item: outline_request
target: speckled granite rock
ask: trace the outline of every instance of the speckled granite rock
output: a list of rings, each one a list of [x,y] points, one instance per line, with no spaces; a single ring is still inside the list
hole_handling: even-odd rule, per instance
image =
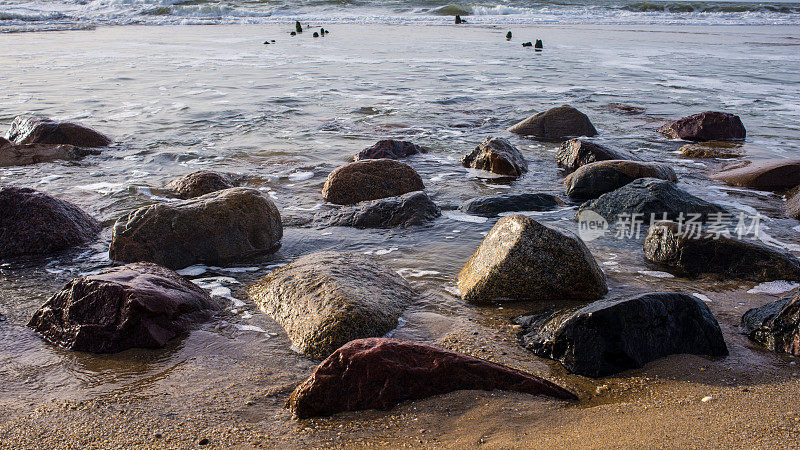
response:
[[[553,209],[563,204],[557,197],[549,194],[535,193],[537,194],[509,194],[486,196],[475,198],[467,201],[459,208],[466,213],[488,217],[494,217],[504,212],[513,211],[543,211]]]
[[[557,160],[558,166],[568,171],[573,171],[584,165],[599,161],[610,160],[639,160],[639,158],[630,153],[609,148],[596,143],[581,139],[571,139],[562,143],[557,153]]]
[[[562,105],[534,115],[508,128],[509,132],[545,140],[561,140],[569,137],[582,136],[592,137],[596,135],[597,131],[587,116],[573,107],[566,105]]]
[[[657,131],[673,139],[680,139],[694,141],[713,141],[739,139],[744,139],[746,136],[746,131],[739,117],[735,115],[727,113],[710,111],[700,113],[688,116],[666,124],[659,128]]]
[[[389,159],[369,159],[346,164],[336,169],[329,174],[323,188],[322,193],[325,200],[332,203],[347,205],[365,201],[398,196],[410,192],[424,190],[424,185],[421,178],[414,169],[402,162]]]
[[[315,221],[326,226],[350,226],[358,228],[382,228],[405,227],[424,224],[441,216],[441,212],[424,191],[418,191],[399,196],[359,203],[355,205],[346,205],[336,210],[320,213],[315,216]]]
[[[14,119],[6,137],[11,141],[17,144],[66,144],[81,147],[104,147],[110,145],[113,141],[108,137],[96,131],[82,125],[68,122],[57,122],[48,118],[31,116],[19,116]]]
[[[800,356],[800,291],[795,291],[793,294],[760,307],[748,310],[742,317],[742,324],[743,332],[752,340],[773,351]]]
[[[209,193],[235,187],[228,176],[217,172],[203,170],[197,171],[176,180],[170,183],[169,187],[175,190],[176,194],[181,198],[186,199],[198,197]]]
[[[520,150],[518,149],[505,139],[499,138],[488,137],[470,153],[466,155],[462,158],[462,163],[464,167],[479,169],[507,176],[517,177],[528,171],[528,164]]]
[[[567,194],[572,199],[587,199],[596,198],[605,193],[610,192],[640,178],[656,178],[676,182],[677,178],[672,168],[664,164],[621,160],[609,160],[590,163],[582,166],[566,177],[564,181]]]

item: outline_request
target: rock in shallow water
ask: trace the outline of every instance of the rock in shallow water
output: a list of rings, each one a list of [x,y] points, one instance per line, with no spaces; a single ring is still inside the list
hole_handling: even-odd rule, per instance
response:
[[[322,191],[325,200],[335,204],[349,205],[365,201],[398,196],[410,192],[424,190],[424,185],[421,178],[414,169],[402,162],[389,159],[375,159],[358,161],[344,165],[336,169],[329,174]]]
[[[208,320],[220,307],[204,290],[170,270],[152,263],[136,263],[105,270],[97,274],[75,279],[68,283],[36,312],[28,325],[50,342],[71,350],[104,353],[118,352],[130,348],[161,348],[171,339],[186,332],[197,323]]]
[[[673,139],[680,139],[694,141],[717,141],[743,139],[746,137],[746,131],[739,117],[735,115],[727,113],[710,111],[700,113],[688,116],[666,124],[659,128],[657,131]]]
[[[742,324],[743,332],[752,340],[773,351],[800,356],[800,292],[795,292],[794,294],[760,307],[748,310],[742,317]]]
[[[425,153],[425,149],[408,141],[390,140],[381,140],[372,146],[365,149],[360,152],[354,157],[354,161],[370,159],[399,159],[408,157],[420,153]]]
[[[800,219],[800,188],[797,188],[787,194],[785,209],[786,216],[791,218]]]
[[[639,160],[639,158],[629,153],[612,149],[590,141],[578,139],[573,139],[563,142],[557,153],[558,166],[568,171],[573,171],[584,165],[599,161],[610,160]]]
[[[596,198],[605,193],[610,192],[640,178],[656,178],[676,182],[677,178],[674,171],[669,166],[662,164],[620,160],[609,160],[590,163],[582,166],[565,178],[566,192],[569,197],[575,199],[587,199]]]
[[[691,158],[729,158],[742,157],[745,153],[740,143],[724,141],[710,141],[697,144],[687,144],[682,146],[679,150],[683,156]]]
[[[721,181],[731,185],[771,191],[777,191],[790,189],[800,185],[800,160],[792,159],[771,159],[754,162],[741,166],[722,171],[712,175],[713,179]]]
[[[529,374],[491,362],[427,345],[387,338],[372,338],[351,341],[339,349],[320,364],[310,378],[296,388],[289,399],[289,405],[296,417],[301,419],[318,416],[327,416],[338,412],[371,409],[387,410],[404,401],[421,399],[458,390],[504,390],[521,392],[536,395],[544,395],[564,400],[578,400],[574,394],[550,382]]]
[[[106,147],[113,142],[109,137],[89,128],[78,124],[67,122],[57,122],[48,118],[29,116],[18,116],[14,120],[7,134],[9,140],[17,144],[66,144],[81,147]]]
[[[0,142],[0,167],[28,165],[57,160],[78,160],[89,155],[99,155],[101,151],[94,149],[77,147],[70,145],[36,144],[15,144],[9,143],[3,146]]]
[[[708,307],[700,300],[693,296],[679,293],[649,293],[627,298],[598,301],[578,309],[569,309],[537,315],[517,318],[515,322],[524,328],[520,336],[522,344],[536,355],[560,361],[570,372],[592,377],[602,377],[626,370],[641,367],[648,362],[673,354],[687,353],[714,356],[726,356],[728,352],[718,323]]]
[[[335,210],[318,214],[314,220],[328,226],[350,226],[358,228],[382,228],[405,227],[424,224],[441,216],[441,212],[424,191],[417,191],[400,196],[364,202],[354,205],[347,205]]]
[[[534,115],[510,127],[507,131],[517,134],[534,137],[545,140],[561,140],[569,137],[582,136],[592,137],[596,135],[597,131],[587,116],[573,107],[566,105],[562,105]]]
[[[488,217],[494,217],[504,212],[513,211],[543,211],[552,209],[564,203],[553,195],[537,193],[538,194],[512,194],[485,196],[469,200],[459,208],[466,213]]]
[[[511,144],[507,140],[500,138],[487,138],[480,144],[473,151],[462,158],[462,163],[464,167],[479,169],[507,176],[517,177],[528,171],[528,164],[520,150]]]
[[[186,199],[198,197],[206,194],[234,187],[229,176],[216,172],[203,170],[195,172],[173,181],[170,186],[180,198]]]

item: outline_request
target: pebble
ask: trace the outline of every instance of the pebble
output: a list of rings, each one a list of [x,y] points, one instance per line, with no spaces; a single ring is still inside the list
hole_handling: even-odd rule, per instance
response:
[[[711,396],[706,396],[701,399],[701,402],[709,402],[715,399]]]

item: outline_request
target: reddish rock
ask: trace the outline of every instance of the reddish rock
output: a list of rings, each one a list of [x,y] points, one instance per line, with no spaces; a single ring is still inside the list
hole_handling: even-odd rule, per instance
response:
[[[504,139],[500,138],[487,138],[470,153],[462,158],[462,165],[466,167],[484,170],[502,175],[517,177],[528,171],[528,165],[521,151]]]
[[[361,151],[354,157],[354,161],[370,159],[400,159],[427,151],[422,147],[407,141],[391,140],[381,140],[374,145]]]
[[[209,193],[234,187],[228,176],[212,171],[197,171],[174,181],[169,186],[174,189],[180,198],[186,199],[198,197]]]
[[[728,113],[709,111],[704,112],[685,117],[662,126],[657,131],[673,139],[680,139],[694,141],[710,141],[744,139],[746,136],[746,131],[739,117]]]
[[[640,178],[656,178],[676,182],[677,178],[675,173],[671,167],[665,164],[657,163],[651,163],[623,160],[605,160],[583,165],[565,178],[564,182],[566,186],[567,195],[574,199],[589,199],[596,198],[605,193],[610,192]]]
[[[309,379],[297,387],[290,397],[289,405],[296,417],[301,418],[330,415],[338,412],[371,409],[387,410],[404,401],[421,399],[458,390],[506,390],[538,395],[545,395],[565,400],[578,400],[574,394],[546,380],[505,366],[423,344],[387,338],[369,338],[351,341],[340,348],[321,363]]]
[[[12,142],[5,138],[1,136],[0,137],[0,148],[10,145],[12,145]]]
[[[736,186],[748,187],[754,189],[771,191],[786,190],[800,185],[800,160],[784,159],[770,159],[755,162],[742,166],[737,167],[714,174],[711,178]]]
[[[424,190],[424,185],[421,178],[413,168],[402,162],[389,159],[369,159],[354,162],[341,166],[330,173],[323,187],[322,193],[325,200],[332,203],[347,205],[369,200],[400,196],[409,192]]]
[[[104,147],[110,145],[113,141],[108,137],[94,130],[79,124],[68,122],[57,122],[47,118],[31,116],[17,116],[13,122],[7,135],[8,139],[17,144],[67,144],[82,147]]]

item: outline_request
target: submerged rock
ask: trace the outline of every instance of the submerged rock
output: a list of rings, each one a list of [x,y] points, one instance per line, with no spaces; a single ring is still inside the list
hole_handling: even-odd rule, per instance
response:
[[[760,307],[748,310],[742,317],[742,327],[745,334],[752,340],[773,351],[800,356],[800,292],[795,292],[794,294]]]
[[[337,348],[354,339],[382,336],[397,327],[398,320],[404,309],[413,302],[416,294],[408,283],[393,270],[364,255],[342,252],[327,251],[306,255],[271,273],[250,287],[249,294],[260,309],[277,321],[286,331],[293,345],[311,358],[322,359],[334,352]]]
[[[575,199],[587,199],[596,198],[605,193],[619,188],[639,178],[656,178],[676,182],[677,178],[672,168],[664,164],[619,160],[608,160],[595,162],[582,166],[565,178],[566,192],[569,197]]]
[[[578,400],[574,394],[550,382],[533,375],[488,361],[423,344],[387,338],[371,338],[351,341],[339,349],[319,365],[311,376],[294,390],[289,399],[289,405],[295,416],[301,419],[318,416],[327,416],[338,412],[371,409],[387,410],[404,401],[421,399],[458,390],[503,390],[521,392],[534,395],[544,395],[564,400]]]
[[[221,264],[277,250],[283,231],[280,215],[272,200],[264,196],[257,190],[245,188],[229,188],[189,200],[145,206],[122,217],[115,223],[110,248],[111,260],[127,262],[148,261],[176,269],[196,264]]]
[[[0,259],[26,255],[46,255],[95,240],[101,228],[100,224],[74,204],[53,197],[33,189],[7,186],[9,187],[0,187]]]
[[[513,211],[543,211],[553,209],[562,204],[563,204],[558,198],[549,194],[538,193],[534,194],[510,194],[485,196],[472,199],[463,204],[460,209],[469,214],[477,215],[487,217],[494,217],[504,212]]]
[[[528,217],[517,214],[500,219],[485,238],[458,276],[457,286],[464,300],[472,302],[485,302],[509,300],[535,300],[539,301],[568,299],[579,300],[596,300],[607,292],[606,278],[583,241],[571,233],[542,224]]]
[[[202,170],[197,171],[171,182],[170,186],[180,198],[187,199],[201,196],[209,193],[234,187],[229,177],[223,174],[211,171]]]
[[[117,352],[131,348],[161,348],[171,339],[186,332],[197,323],[208,320],[219,307],[204,290],[170,270],[152,263],[136,263],[105,270],[97,274],[71,280],[36,312],[28,325],[53,344],[72,350],[105,353]]]
[[[800,185],[800,160],[792,159],[770,159],[750,163],[746,165],[725,170],[712,175],[713,179],[721,181],[731,185],[761,190],[773,191],[790,189]]]
[[[593,377],[600,377],[643,366],[648,362],[673,354],[683,353],[714,356],[726,356],[728,352],[718,323],[706,304],[695,297],[687,294],[662,292],[658,293],[649,293],[627,298],[597,301],[579,309],[570,309],[517,318],[515,322],[523,327],[520,337],[522,344],[538,356],[558,360],[572,373]]]
[[[17,144],[66,144],[81,147],[104,147],[110,145],[113,141],[108,137],[87,127],[72,122],[57,122],[48,118],[31,116],[18,116],[14,120],[7,134],[9,140]]]
[[[688,116],[666,124],[659,128],[657,131],[673,139],[680,139],[694,141],[716,141],[742,139],[746,138],[746,131],[739,117],[735,115],[727,113],[710,111],[700,113]]]
[[[701,143],[683,145],[679,150],[683,156],[691,158],[697,158],[701,159],[712,158],[732,158],[744,156],[744,151],[740,143],[725,141],[710,141]]]
[[[354,157],[354,161],[373,159],[399,159],[408,157],[420,153],[426,153],[425,149],[411,142],[396,140],[379,140],[376,144],[361,151]]]
[[[573,107],[566,105],[562,105],[534,115],[512,126],[507,130],[513,133],[537,138],[545,140],[561,140],[569,137],[582,136],[592,137],[596,135],[597,131],[587,116]]]
[[[520,150],[511,144],[506,139],[488,137],[470,153],[462,157],[462,163],[464,167],[479,169],[503,175],[517,177],[528,171],[528,164]]]
[[[521,44],[524,47],[532,47],[533,45],[533,43],[529,41],[527,42],[525,42]]]
[[[323,188],[322,193],[325,200],[332,203],[346,205],[358,203],[364,201],[399,196],[411,192],[424,190],[424,185],[421,178],[414,169],[402,162],[389,159],[372,159],[353,162],[339,167],[329,174]]]
[[[639,158],[629,153],[617,150],[614,150],[596,143],[580,139],[571,139],[561,144],[557,154],[558,166],[568,171],[573,171],[584,165],[599,161],[610,160],[632,160],[637,161]]]
[[[358,228],[381,228],[404,227],[424,224],[441,216],[441,212],[424,191],[417,191],[400,196],[359,203],[355,205],[347,205],[333,211],[319,214],[315,217],[316,221],[322,222],[327,226],[350,226]]]
[[[77,147],[70,145],[36,144],[22,144],[18,145],[6,141],[6,146],[0,141],[0,167],[27,165],[35,164],[57,160],[78,160],[89,155],[99,155],[101,151],[94,149]]]

